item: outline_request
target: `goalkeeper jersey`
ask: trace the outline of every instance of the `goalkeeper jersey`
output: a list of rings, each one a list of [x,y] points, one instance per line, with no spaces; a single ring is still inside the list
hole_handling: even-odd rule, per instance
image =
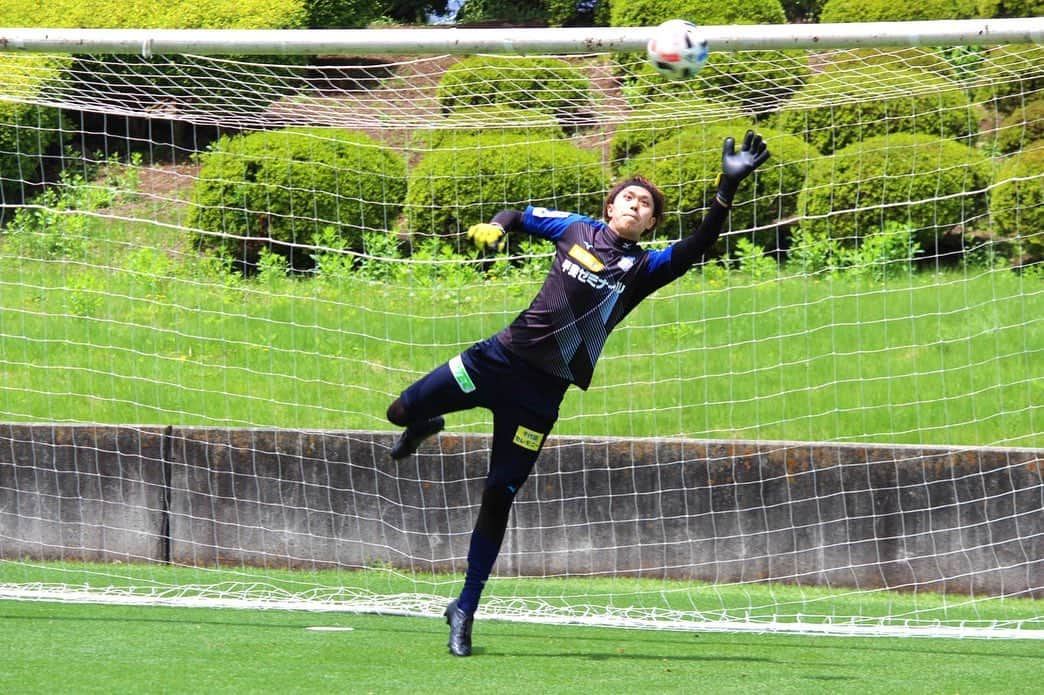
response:
[[[661,250],[647,250],[615,233],[605,223],[582,215],[529,206],[522,215],[521,228],[527,233],[554,241],[556,250],[552,266],[542,287],[527,309],[497,335],[498,340],[510,351],[540,370],[571,382],[585,390],[589,387],[595,365],[610,332],[643,298],[680,276],[670,266],[673,245]]]

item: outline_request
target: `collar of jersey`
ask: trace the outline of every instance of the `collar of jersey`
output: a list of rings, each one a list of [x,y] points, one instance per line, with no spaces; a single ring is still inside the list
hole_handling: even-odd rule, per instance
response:
[[[623,250],[631,250],[638,246],[637,241],[632,241],[621,236],[611,229],[611,228],[608,224],[602,223],[601,226],[603,231],[607,236],[607,238],[614,247]]]

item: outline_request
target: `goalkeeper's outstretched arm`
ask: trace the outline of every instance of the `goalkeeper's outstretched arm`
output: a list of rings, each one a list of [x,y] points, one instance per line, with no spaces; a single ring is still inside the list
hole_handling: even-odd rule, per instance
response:
[[[504,210],[496,214],[490,222],[472,225],[467,231],[467,237],[481,250],[493,253],[497,252],[502,244],[506,233],[522,230],[523,213],[515,210]]]
[[[723,145],[722,170],[718,177],[718,187],[713,201],[706,215],[693,232],[676,243],[672,249],[671,271],[680,276],[699,260],[718,238],[726,220],[735,194],[741,182],[769,158],[769,151],[761,136],[748,129],[739,152],[735,151],[735,142],[733,138],[726,138]]]

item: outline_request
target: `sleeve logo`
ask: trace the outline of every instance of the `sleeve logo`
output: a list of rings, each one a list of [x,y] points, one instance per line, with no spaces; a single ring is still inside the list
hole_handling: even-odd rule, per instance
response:
[[[531,430],[523,426],[518,426],[512,442],[522,448],[532,451],[539,451],[544,439],[544,434]]]
[[[544,218],[566,218],[573,214],[567,211],[562,211],[550,209],[543,207],[533,207],[532,212],[533,216]]]

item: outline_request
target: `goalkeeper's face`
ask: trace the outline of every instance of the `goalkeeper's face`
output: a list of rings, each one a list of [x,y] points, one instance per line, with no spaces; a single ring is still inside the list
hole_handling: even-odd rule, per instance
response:
[[[655,226],[657,221],[654,215],[655,209],[653,195],[646,188],[636,185],[631,185],[620,190],[606,208],[609,227],[620,236],[633,241],[638,241],[641,235]]]

